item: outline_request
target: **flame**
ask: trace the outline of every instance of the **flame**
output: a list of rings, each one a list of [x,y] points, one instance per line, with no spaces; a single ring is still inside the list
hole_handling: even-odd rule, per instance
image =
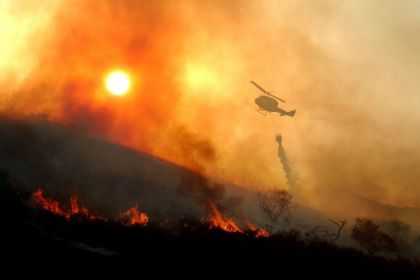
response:
[[[234,220],[223,216],[214,203],[209,202],[209,208],[211,213],[209,221],[210,225],[210,228],[218,228],[223,230],[227,232],[238,233],[245,233],[234,221]],[[262,228],[259,228],[255,225],[249,222],[246,223],[249,230],[253,233],[255,237],[260,238],[266,238],[270,236],[270,233],[266,230]]]
[[[67,211],[67,209],[61,206],[59,202],[53,199],[45,197],[44,191],[41,189],[36,190],[32,196],[34,201],[37,206],[41,208],[58,216],[65,217],[67,220],[74,216],[82,216],[85,218],[93,220],[98,219],[104,219],[94,215],[86,208],[81,206],[78,198],[76,195],[72,195],[70,199],[70,206]],[[145,225],[149,222],[149,218],[147,214],[143,212],[138,211],[138,206],[129,209],[121,215],[123,221],[127,220],[127,224],[132,225]]]
[[[104,219],[94,215],[86,208],[81,206],[78,198],[76,195],[72,195],[70,199],[70,208],[63,208],[58,201],[46,197],[42,189],[37,189],[32,195],[33,200],[37,206],[58,216],[64,217],[68,220],[74,216],[81,216],[91,220],[100,219]],[[233,219],[225,217],[219,210],[215,204],[209,201],[208,205],[210,210],[209,224],[211,229],[217,228],[227,232],[236,233],[245,233],[235,222]],[[130,225],[147,225],[149,222],[149,216],[144,212],[139,211],[137,206],[130,208],[121,214],[120,221],[125,224]],[[247,222],[246,224],[249,231],[251,231],[256,238],[266,238],[270,236],[269,232],[263,228],[259,228],[254,224]]]
[[[60,206],[59,202],[52,199],[46,198],[44,195],[44,191],[41,189],[39,189],[33,193],[32,197],[36,204],[43,209],[52,213],[56,215],[61,216],[67,217],[68,216],[65,210]]]
[[[90,213],[88,209],[79,205],[78,197],[76,195],[72,195],[70,199],[70,212],[71,216],[76,215],[80,215],[93,219],[97,218],[96,217]]]
[[[61,206],[59,202],[53,199],[45,197],[44,191],[42,189],[38,189],[38,190],[34,192],[32,196],[35,203],[41,208],[54,214],[55,215],[65,217],[67,220],[74,216],[79,215],[89,219],[98,219],[98,217],[94,215],[86,208],[80,206],[78,198],[76,195],[71,196],[70,201],[70,208],[71,209],[67,210]]]
[[[211,213],[210,219],[209,222],[210,224],[210,228],[218,228],[223,230],[227,232],[242,233],[244,233],[243,232],[235,222],[231,219],[224,217],[221,213],[217,208],[214,203],[210,202],[209,201],[209,206]]]
[[[149,218],[147,214],[139,211],[137,205],[136,207],[132,207],[122,214],[122,218],[125,219],[129,218],[128,219],[128,224],[131,225],[147,225],[148,221],[149,223]]]
[[[256,238],[266,238],[270,236],[270,233],[266,230],[262,228],[259,228],[255,225],[251,223],[247,223],[248,229],[254,233]]]

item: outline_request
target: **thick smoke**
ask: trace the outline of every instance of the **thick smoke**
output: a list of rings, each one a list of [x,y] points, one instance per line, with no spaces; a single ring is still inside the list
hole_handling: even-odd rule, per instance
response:
[[[416,35],[420,17],[418,1],[412,0],[396,3],[390,0],[355,1],[347,2],[331,0],[307,1],[244,1],[163,1],[44,1],[41,8],[36,0],[2,1],[0,17],[7,24],[0,27],[0,34],[11,43],[0,47],[6,58],[0,64],[1,110],[9,115],[45,114],[49,119],[81,128],[135,149],[149,152],[215,178],[251,188],[286,188],[286,179],[279,167],[274,136],[281,132],[288,144],[288,155],[299,173],[300,192],[310,206],[341,215],[394,216],[410,220],[403,210],[420,207],[417,168],[420,164],[419,136],[416,131],[420,121],[418,110],[419,39]],[[287,101],[283,109],[297,109],[296,119],[258,115],[253,99],[260,95],[248,83],[252,78]],[[103,74],[114,67],[128,68],[136,78],[134,91],[124,99],[110,98],[103,90]],[[184,144],[185,133],[199,140],[199,147],[186,154]],[[200,143],[211,143],[211,148],[204,146],[203,157]],[[395,207],[402,211],[375,210]]]

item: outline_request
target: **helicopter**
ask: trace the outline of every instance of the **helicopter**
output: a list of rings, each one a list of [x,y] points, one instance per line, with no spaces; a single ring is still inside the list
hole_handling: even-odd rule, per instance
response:
[[[286,111],[282,109],[278,106],[279,104],[278,100],[279,101],[285,103],[286,103],[286,101],[274,95],[267,91],[255,82],[251,81],[252,84],[266,95],[264,95],[258,96],[255,100],[256,105],[259,107],[258,110],[259,112],[264,111],[270,113],[274,112],[278,113],[282,116],[285,116],[294,117],[296,110],[288,111]]]

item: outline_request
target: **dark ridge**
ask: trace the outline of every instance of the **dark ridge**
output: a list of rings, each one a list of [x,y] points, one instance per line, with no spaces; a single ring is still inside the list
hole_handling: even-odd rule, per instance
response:
[[[156,157],[108,142],[102,139],[90,136],[80,131],[40,119],[25,119],[21,120],[2,118],[0,122],[0,168],[8,172],[12,178],[18,181],[23,190],[32,191],[41,187],[62,201],[72,193],[76,193],[85,201],[89,201],[89,207],[108,215],[114,215],[128,207],[138,203],[142,208],[156,215],[163,214],[158,212],[163,212],[180,216],[195,213],[202,215],[201,208],[187,195],[180,195],[181,185],[186,183],[200,185],[204,191],[209,191],[208,184],[208,179],[187,169]]]

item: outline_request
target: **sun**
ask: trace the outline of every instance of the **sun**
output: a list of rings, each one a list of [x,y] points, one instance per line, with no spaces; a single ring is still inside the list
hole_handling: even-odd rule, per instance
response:
[[[115,96],[123,96],[127,94],[131,87],[131,80],[130,75],[126,72],[122,70],[113,70],[107,74],[104,81],[106,90],[111,94]]]

